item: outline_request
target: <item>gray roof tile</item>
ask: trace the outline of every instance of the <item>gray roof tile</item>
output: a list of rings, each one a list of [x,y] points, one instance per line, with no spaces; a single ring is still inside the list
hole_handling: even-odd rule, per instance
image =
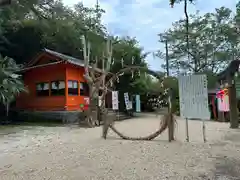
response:
[[[68,62],[72,64],[78,65],[80,66],[84,66],[84,61],[70,56],[60,53],[59,53],[55,51],[50,50],[45,48],[44,51],[45,52],[46,52],[52,55],[60,58],[67,61]]]

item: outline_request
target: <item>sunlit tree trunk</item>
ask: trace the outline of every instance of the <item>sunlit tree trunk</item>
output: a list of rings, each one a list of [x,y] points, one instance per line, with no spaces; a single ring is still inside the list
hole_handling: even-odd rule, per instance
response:
[[[90,127],[93,127],[100,124],[100,121],[98,115],[99,114],[98,110],[100,109],[101,113],[107,113],[107,111],[105,111],[105,95],[107,93],[107,89],[105,85],[105,79],[107,74],[110,69],[110,65],[112,57],[112,47],[111,40],[109,37],[107,40],[106,48],[107,58],[107,62],[105,62],[105,58],[103,56],[102,59],[102,68],[100,73],[101,73],[100,77],[96,77],[96,71],[98,62],[98,58],[96,58],[96,61],[90,66],[89,62],[90,52],[91,47],[90,42],[87,42],[86,37],[82,37],[83,48],[84,56],[84,62],[85,72],[84,76],[89,86],[89,92],[90,90],[89,97],[89,105],[88,109],[85,113],[85,120]],[[99,98],[99,92],[100,86],[103,90],[103,94],[105,94],[101,98],[102,105],[98,108]],[[101,119],[104,121],[103,117]]]

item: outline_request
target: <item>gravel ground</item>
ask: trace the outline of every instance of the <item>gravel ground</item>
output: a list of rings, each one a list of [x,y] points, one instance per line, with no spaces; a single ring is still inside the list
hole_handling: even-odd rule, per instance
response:
[[[203,143],[201,127],[201,121],[189,121],[189,129],[190,143],[185,142],[185,121],[178,119],[176,134],[176,141],[168,143],[166,132],[155,140],[147,142],[139,141],[128,141],[119,139],[116,135],[111,132],[107,140],[101,139],[101,128],[88,129],[73,127],[28,127],[14,128],[2,131],[0,135],[0,180],[66,180],[116,180],[160,180],[169,179],[174,180],[189,179],[217,179],[221,180],[240,179],[240,135],[239,130],[230,130],[228,124],[213,122],[206,122],[207,143]],[[147,115],[147,116],[116,123],[117,128],[129,135],[133,136],[146,135],[154,131],[159,125],[159,121],[155,116]]]

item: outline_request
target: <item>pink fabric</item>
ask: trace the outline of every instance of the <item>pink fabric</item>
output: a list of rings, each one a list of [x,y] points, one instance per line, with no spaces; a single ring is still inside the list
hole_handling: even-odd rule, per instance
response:
[[[219,111],[226,112],[230,111],[229,110],[229,99],[228,95],[223,95],[222,97],[218,98],[218,107]]]

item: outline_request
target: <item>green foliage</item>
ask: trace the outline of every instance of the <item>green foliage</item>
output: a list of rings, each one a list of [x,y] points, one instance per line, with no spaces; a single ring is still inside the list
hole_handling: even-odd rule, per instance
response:
[[[186,1],[184,0],[169,0],[171,7],[172,7],[177,3],[181,3],[179,2]],[[187,1],[191,2],[190,3],[194,2],[194,0],[186,0]]]
[[[233,15],[230,9],[224,7],[220,7],[222,8],[216,9],[214,13],[207,13],[201,16],[198,11],[197,13],[189,16],[190,21],[189,24],[189,48],[188,50],[185,36],[186,36],[185,20],[180,20],[174,23],[172,28],[165,32],[166,33],[159,33],[160,41],[161,42],[168,40],[169,50],[170,67],[174,72],[181,73],[199,72],[210,71],[215,73],[218,72],[225,67],[232,60],[239,56],[238,48],[238,37],[236,33],[235,22]],[[161,58],[165,55],[161,51],[156,54]]]
[[[151,93],[154,94],[158,94],[162,92],[163,92],[163,87],[162,89],[161,85],[158,80],[156,80],[152,77],[151,76],[144,73],[142,73],[139,78],[138,78],[133,82],[130,84],[132,88],[133,87],[137,87],[138,90],[139,88],[139,92],[132,92],[135,94],[139,93],[140,91],[142,95],[144,95],[148,93],[151,94]]]
[[[5,105],[7,105],[13,101],[17,95],[21,92],[26,92],[26,88],[25,88],[23,83],[20,78],[20,75],[14,73],[20,69],[13,59],[7,57],[3,58],[4,57],[0,56],[0,102],[4,104]]]

